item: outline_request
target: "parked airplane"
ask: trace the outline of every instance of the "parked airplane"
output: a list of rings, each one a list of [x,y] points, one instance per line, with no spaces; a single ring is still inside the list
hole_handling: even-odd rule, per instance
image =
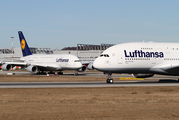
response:
[[[23,34],[20,30],[18,33],[19,35],[20,43],[23,55],[18,61],[19,62],[6,62],[2,64],[2,70],[9,70],[15,66],[19,66],[24,67],[28,70],[26,71],[37,73],[35,72],[46,71],[58,71],[60,75],[61,74],[64,74],[60,71],[67,70],[79,70],[83,71],[82,67],[83,67],[80,61],[76,56],[69,54],[47,54],[41,55],[43,54],[38,54],[32,55],[31,51],[30,50]]]
[[[178,76],[179,74],[179,43],[164,43],[144,42],[136,42],[132,43],[125,43],[116,45],[109,48],[102,53],[93,63],[93,67],[98,70],[108,74],[108,79],[105,81],[108,83],[113,83],[113,79],[111,77],[112,73],[130,73],[137,78],[142,78],[151,77],[155,75],[153,74],[169,75]]]

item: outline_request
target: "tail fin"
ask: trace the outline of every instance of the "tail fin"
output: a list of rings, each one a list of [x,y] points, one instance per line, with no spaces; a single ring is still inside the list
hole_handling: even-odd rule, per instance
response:
[[[29,48],[24,36],[22,32],[23,31],[18,31],[20,42],[21,47],[22,51],[23,57],[30,55],[32,55],[32,54]]]

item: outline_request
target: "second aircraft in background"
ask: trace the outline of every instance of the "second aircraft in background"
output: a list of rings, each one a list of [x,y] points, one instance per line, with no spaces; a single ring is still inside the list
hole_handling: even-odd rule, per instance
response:
[[[27,70],[27,71],[36,73],[38,72],[51,71],[49,72],[56,71],[60,73],[58,74],[64,74],[60,71],[67,70],[71,70],[82,71],[82,72],[86,69],[83,69],[83,67],[80,61],[76,56],[69,54],[47,54],[41,55],[43,54],[38,54],[32,55],[31,51],[30,50],[23,34],[20,30],[18,33],[19,35],[20,43],[23,55],[24,56],[19,59],[20,60],[16,60],[19,62],[6,62],[2,63],[2,70],[10,70],[12,67],[17,66],[25,67]]]

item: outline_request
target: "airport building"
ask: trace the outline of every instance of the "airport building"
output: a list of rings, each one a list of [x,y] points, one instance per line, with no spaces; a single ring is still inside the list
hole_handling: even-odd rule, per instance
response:
[[[66,47],[60,50],[57,48],[30,48],[30,50],[32,53],[33,54],[72,54],[76,56],[82,61],[94,61],[94,59],[98,57],[103,51],[110,47],[114,45],[115,44],[104,44],[98,45],[82,44],[77,44],[77,46],[75,47]],[[22,53],[21,48],[14,48],[12,52],[12,49],[0,49],[0,58],[18,58],[22,57]],[[8,61],[6,60],[0,60],[1,61]]]

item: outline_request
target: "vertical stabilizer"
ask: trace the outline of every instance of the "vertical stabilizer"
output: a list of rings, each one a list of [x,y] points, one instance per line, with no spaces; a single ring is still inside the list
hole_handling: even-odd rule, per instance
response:
[[[32,55],[32,54],[29,48],[24,36],[22,32],[20,31],[18,31],[20,42],[21,47],[22,51],[23,57],[30,55]]]

